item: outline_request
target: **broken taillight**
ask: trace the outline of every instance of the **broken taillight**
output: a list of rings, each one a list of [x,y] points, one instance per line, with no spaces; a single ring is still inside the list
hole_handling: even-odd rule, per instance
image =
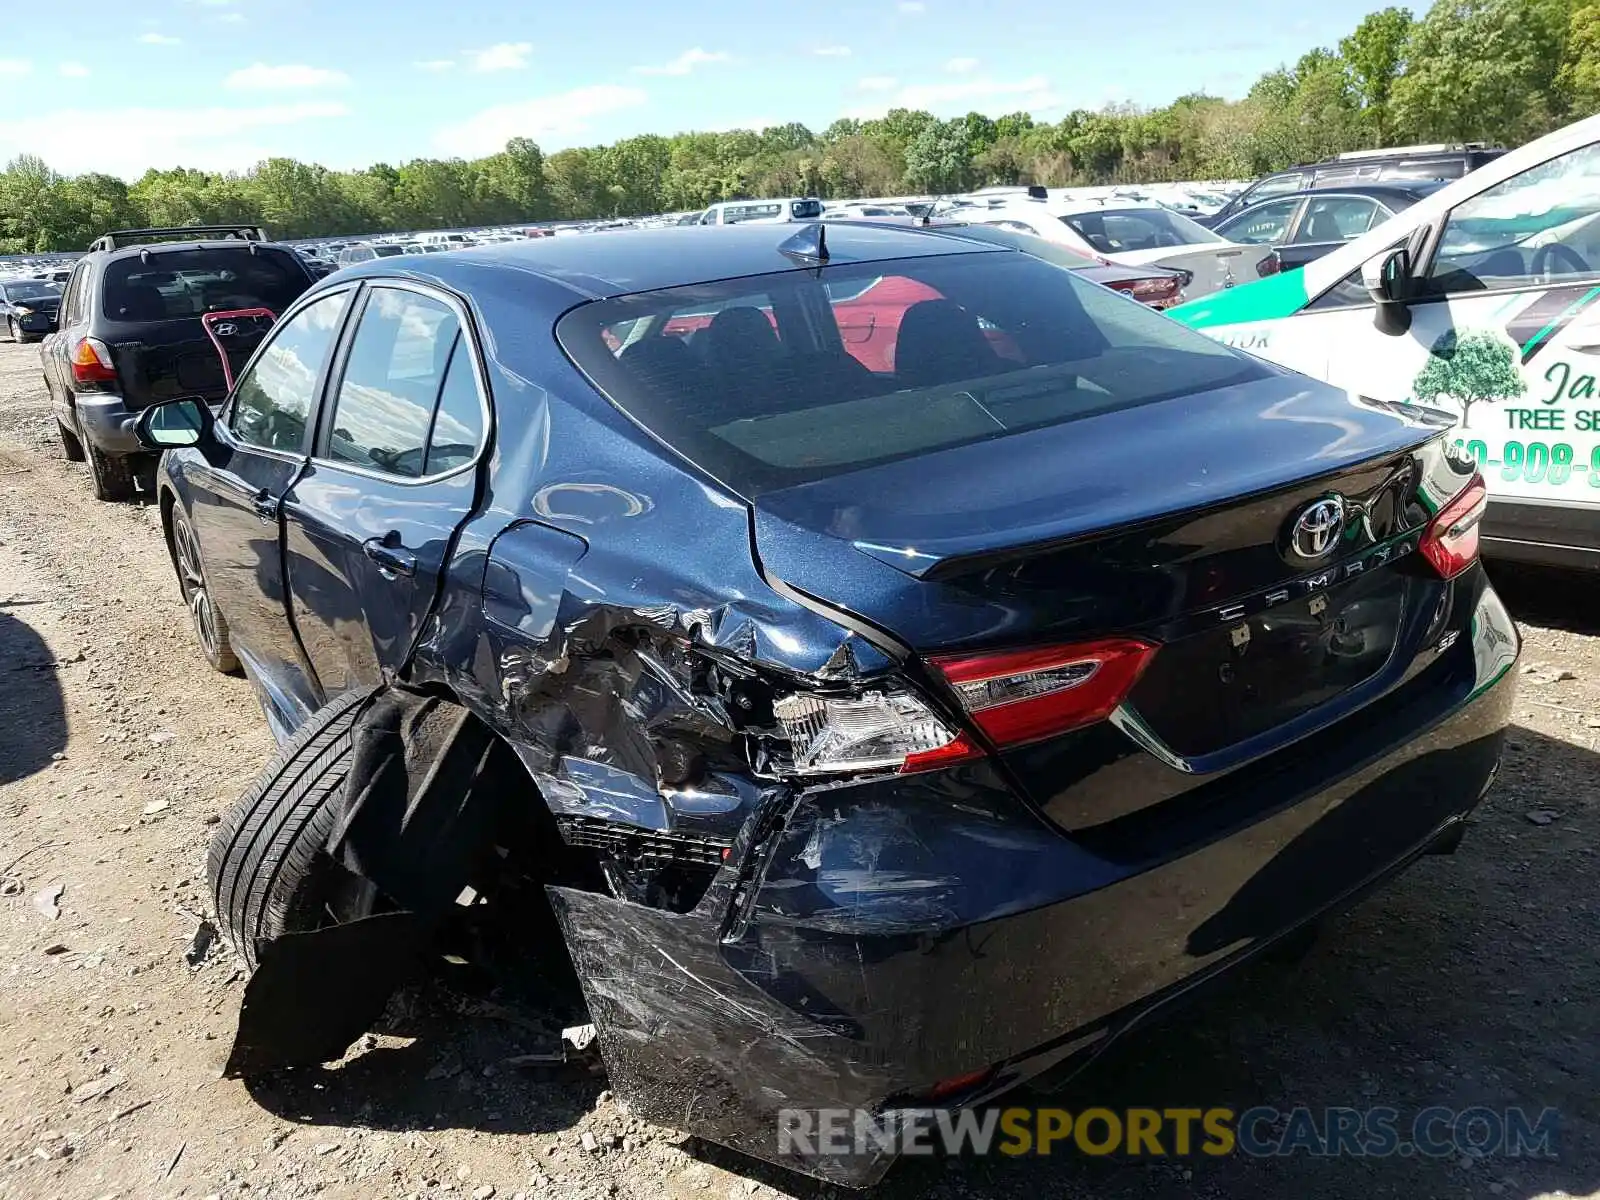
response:
[[[1116,638],[1068,646],[933,658],[932,665],[950,685],[974,723],[999,748],[1024,744],[1103,720],[1125,699],[1158,648],[1137,639]],[[821,774],[893,768],[905,773],[934,769],[983,756],[981,746],[907,692],[886,691],[839,698],[797,692],[774,702],[774,713],[790,739],[793,767],[796,774]]]
[[[109,348],[95,337],[82,337],[75,344],[70,359],[72,377],[75,383],[115,383],[117,378]]]
[[[1481,523],[1487,507],[1487,489],[1481,474],[1475,474],[1465,487],[1437,513],[1420,539],[1420,551],[1442,578],[1449,580],[1462,573],[1478,559]]]

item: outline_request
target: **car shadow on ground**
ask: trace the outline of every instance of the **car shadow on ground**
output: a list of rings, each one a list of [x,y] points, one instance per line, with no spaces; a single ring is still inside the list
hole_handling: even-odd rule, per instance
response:
[[[1600,633],[1600,572],[1566,571],[1515,564],[1491,563],[1488,567],[1493,583],[1515,619],[1540,626],[1588,635]]]
[[[56,657],[40,635],[24,621],[24,614],[31,601],[0,599],[0,784],[15,781],[51,766],[54,755],[65,751],[68,733],[63,692],[58,676]]]
[[[399,1131],[465,1128],[500,1133],[545,1133],[569,1129],[594,1107],[606,1080],[598,1064],[577,1059],[562,1066],[517,1060],[560,1051],[560,1016],[474,997],[435,979],[397,992],[374,1032],[343,1062],[318,1068],[279,1071],[246,1081],[253,1100],[284,1119],[303,1124]]]

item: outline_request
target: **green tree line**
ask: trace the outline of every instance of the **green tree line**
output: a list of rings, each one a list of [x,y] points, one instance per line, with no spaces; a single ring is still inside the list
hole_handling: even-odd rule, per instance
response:
[[[1264,75],[1237,102],[1194,93],[1156,110],[1118,104],[1099,111],[1072,111],[1054,124],[1020,113],[940,119],[927,112],[896,109],[876,120],[839,119],[819,133],[795,123],[764,129],[640,136],[546,155],[528,138],[515,138],[499,153],[474,161],[423,159],[344,173],[286,158],[271,158],[242,174],[154,168],[132,184],[103,173],[62,176],[37,157],[18,157],[0,175],[0,253],[77,250],[108,227],[240,222],[265,225],[275,236],[298,237],[643,214],[699,208],[717,200],[772,195],[868,196],[959,191],[989,184],[1065,185],[1245,177],[1357,148],[1416,142],[1478,140],[1514,145],[1600,109],[1600,0],[1440,0],[1420,19],[1396,6],[1371,13],[1345,38]]]

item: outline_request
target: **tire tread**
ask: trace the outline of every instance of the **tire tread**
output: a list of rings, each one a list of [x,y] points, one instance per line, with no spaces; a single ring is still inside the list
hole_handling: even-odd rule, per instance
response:
[[[341,789],[347,772],[356,715],[372,691],[359,689],[340,696],[313,714],[221,821],[209,848],[207,868],[216,918],[252,970],[256,964],[256,942],[295,928],[306,898],[300,886],[310,875],[340,810],[331,801]]]

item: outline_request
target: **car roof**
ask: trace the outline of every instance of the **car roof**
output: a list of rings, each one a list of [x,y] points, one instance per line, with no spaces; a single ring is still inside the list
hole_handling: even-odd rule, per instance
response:
[[[883,223],[816,222],[721,226],[672,226],[487,244],[443,255],[363,263],[345,269],[332,278],[345,279],[390,274],[403,265],[412,277],[433,280],[449,288],[464,284],[485,267],[533,273],[567,288],[581,298],[594,299],[797,269],[811,264],[783,253],[783,246],[815,225],[823,225],[830,263],[876,261],[959,253],[1015,253],[994,246],[955,238],[932,238],[909,227]]]
[[[1424,180],[1408,181],[1399,180],[1381,183],[1350,183],[1274,194],[1252,202],[1229,217],[1228,222],[1255,208],[1284,201],[1311,198],[1323,199],[1343,195],[1349,195],[1375,199],[1399,197],[1414,199],[1429,195],[1453,181],[1441,180]]]

